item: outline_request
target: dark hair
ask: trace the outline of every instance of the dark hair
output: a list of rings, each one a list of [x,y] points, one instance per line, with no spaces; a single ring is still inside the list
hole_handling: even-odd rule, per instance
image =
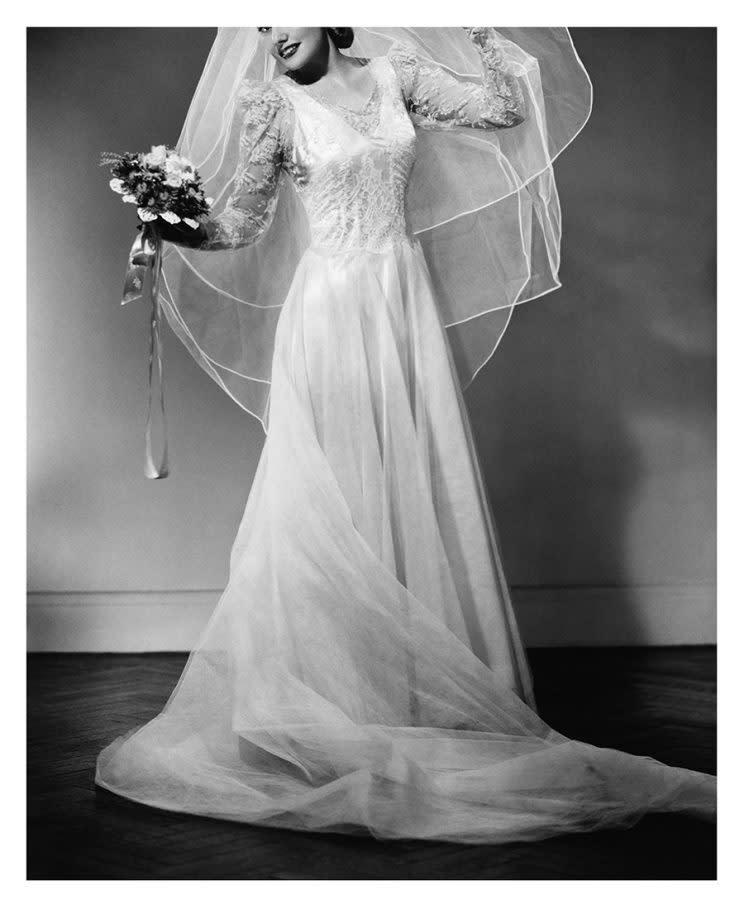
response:
[[[338,49],[345,49],[350,47],[354,40],[354,32],[352,28],[334,28],[328,27],[326,30],[331,40]]]

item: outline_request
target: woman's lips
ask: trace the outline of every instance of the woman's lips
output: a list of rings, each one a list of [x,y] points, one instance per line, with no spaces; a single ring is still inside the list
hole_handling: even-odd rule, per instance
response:
[[[286,45],[279,50],[279,53],[282,59],[286,59],[290,57],[295,53],[299,46],[299,43],[295,43]]]

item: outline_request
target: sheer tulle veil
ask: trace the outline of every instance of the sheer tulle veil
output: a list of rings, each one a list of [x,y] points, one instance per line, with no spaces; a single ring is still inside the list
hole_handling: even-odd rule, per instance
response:
[[[589,115],[591,87],[565,29],[506,29],[495,33],[511,76],[520,76],[527,109],[524,122],[474,115],[466,129],[432,116],[412,130],[402,99],[420,112],[462,110],[463,98],[481,94],[494,32],[480,51],[464,29],[358,29],[350,54],[371,59],[369,105],[341,116],[297,85],[241,86],[244,79],[269,80],[275,74],[254,29],[220,30],[187,118],[178,149],[197,164],[220,214],[234,183],[267,228],[254,244],[188,251],[173,244],[164,260],[163,305],[172,325],[202,366],[269,429],[230,556],[229,579],[164,709],[149,722],[114,740],[98,755],[95,784],[152,807],[283,828],[489,844],[533,840],[564,832],[626,827],[654,810],[712,817],[715,812],[715,777],[570,739],[554,730],[535,712],[529,670],[510,596],[489,501],[452,359],[464,384],[473,378],[497,345],[515,305],[557,288],[561,224],[552,164]],[[416,93],[405,72],[406,59],[417,76],[425,69],[431,90]],[[474,92],[452,78],[479,80]],[[238,125],[245,150],[237,167]]]
[[[486,131],[463,128],[431,129],[417,121],[417,157],[406,201],[410,228],[422,244],[461,383],[468,385],[492,355],[508,325],[514,305],[539,297],[559,287],[561,216],[552,163],[583,127],[591,111],[592,86],[566,28],[504,28],[497,31],[506,63],[520,78],[526,105],[526,120],[516,129]],[[274,334],[278,318],[297,265],[309,241],[304,213],[289,179],[284,178],[272,225],[255,245],[227,251],[203,252],[169,244],[164,255],[161,302],[169,323],[196,360],[239,405],[267,426]],[[236,168],[241,114],[236,98],[243,79],[268,80],[275,76],[273,58],[263,50],[256,28],[220,28],[190,106],[177,148],[197,166],[218,214],[229,196]],[[482,66],[477,49],[463,28],[356,28],[349,54],[359,57],[382,56],[396,42],[411,45],[419,54],[465,80],[480,80]]]

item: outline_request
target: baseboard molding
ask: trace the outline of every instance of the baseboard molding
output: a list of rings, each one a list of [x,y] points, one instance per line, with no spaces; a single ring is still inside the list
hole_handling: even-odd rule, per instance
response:
[[[698,585],[674,585],[598,586],[513,588],[515,610],[525,644],[534,647],[589,646],[660,646],[716,643],[716,587],[711,584]]]
[[[646,585],[627,587],[518,587],[513,589],[514,606],[526,646],[636,646],[716,643],[714,585]],[[90,592],[36,592],[28,594],[28,649],[33,652],[135,652],[186,651],[192,648],[221,595],[216,591]]]

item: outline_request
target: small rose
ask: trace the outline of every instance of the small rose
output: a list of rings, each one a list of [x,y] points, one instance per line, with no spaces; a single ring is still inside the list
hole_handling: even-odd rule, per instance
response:
[[[125,194],[127,191],[123,180],[119,178],[112,178],[109,183],[111,189],[116,192],[120,194]]]
[[[165,163],[165,171],[173,182],[166,180],[168,185],[169,183],[179,187],[182,183],[194,181],[195,177],[194,169],[191,163],[185,158],[173,153],[169,154]]]

